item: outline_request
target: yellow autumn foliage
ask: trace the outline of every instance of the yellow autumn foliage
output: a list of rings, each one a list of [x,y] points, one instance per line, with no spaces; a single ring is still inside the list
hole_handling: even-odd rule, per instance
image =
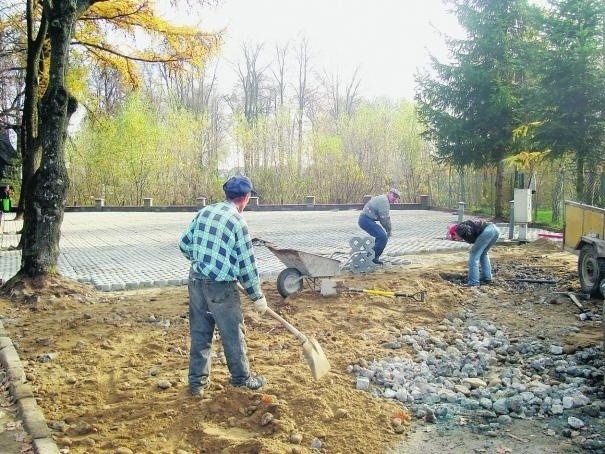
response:
[[[122,0],[120,1],[96,2],[86,11],[77,23],[74,38],[75,43],[84,46],[88,51],[90,56],[103,66],[109,66],[116,69],[126,83],[135,86],[139,85],[139,76],[135,62],[162,62],[172,71],[186,70],[190,66],[200,67],[212,55],[217,51],[221,43],[221,35],[217,33],[207,33],[194,27],[171,24],[158,15],[151,1]]]
[[[545,151],[537,151],[533,152],[527,151],[523,151],[507,158],[503,160],[504,164],[511,166],[515,166],[520,169],[531,170],[537,165],[543,163],[548,157],[551,151],[547,150]]]

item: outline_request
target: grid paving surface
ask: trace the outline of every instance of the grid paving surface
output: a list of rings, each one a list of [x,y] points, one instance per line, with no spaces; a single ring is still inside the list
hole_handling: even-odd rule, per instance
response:
[[[178,244],[180,237],[195,214],[191,212],[100,212],[88,213],[66,212],[61,231],[59,269],[62,275],[83,282],[90,283],[98,289],[106,291],[187,284],[189,262],[181,255]],[[337,258],[344,262],[351,252],[350,238],[367,236],[357,225],[358,210],[338,211],[253,211],[244,213],[252,236],[272,242],[281,247]],[[451,212],[412,210],[391,210],[393,233],[383,255],[385,261],[394,265],[408,263],[405,256],[419,253],[469,249],[469,244],[446,240],[447,228],[457,220],[457,214]],[[0,279],[7,280],[16,274],[20,266],[21,254],[19,250],[11,250],[19,241],[18,231],[22,227],[21,222],[10,218],[5,220],[0,242]],[[257,246],[255,250],[261,277],[275,276],[285,267],[277,257],[265,247]],[[508,240],[508,224],[498,224],[502,240]],[[534,241],[543,230],[528,229],[527,240]]]

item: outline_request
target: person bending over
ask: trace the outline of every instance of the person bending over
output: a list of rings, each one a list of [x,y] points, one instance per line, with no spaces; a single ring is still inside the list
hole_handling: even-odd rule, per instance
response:
[[[473,245],[469,252],[467,286],[479,286],[481,283],[486,284],[490,284],[493,279],[491,264],[489,256],[489,250],[497,241],[500,235],[498,228],[495,225],[484,220],[469,220],[458,223],[449,230],[453,240],[460,241],[464,241]]]
[[[376,264],[382,265],[384,262],[379,259],[382,254],[392,233],[392,229],[390,217],[390,205],[401,198],[398,189],[391,188],[388,193],[372,197],[365,205],[360,214],[358,221],[359,227],[375,238],[374,251],[375,255],[373,261]]]

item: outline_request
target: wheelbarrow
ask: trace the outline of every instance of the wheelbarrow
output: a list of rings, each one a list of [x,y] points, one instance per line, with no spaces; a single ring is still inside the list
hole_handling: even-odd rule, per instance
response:
[[[344,262],[335,259],[289,248],[282,248],[268,241],[255,238],[252,244],[266,246],[286,267],[279,274],[277,280],[277,289],[281,296],[285,298],[302,290],[305,280],[313,291],[318,291],[318,283],[320,287],[319,293],[324,296],[336,294],[336,290],[345,290],[351,292],[362,292],[375,295],[412,298],[417,301],[424,301],[426,292],[420,292],[413,294],[407,294],[399,292],[359,289],[344,289],[338,286],[332,278],[345,268],[349,269],[354,273],[363,270],[370,271],[374,269],[369,256],[365,252],[370,244],[356,237],[349,241],[355,252]]]
[[[282,248],[272,243],[258,239],[254,239],[254,244],[266,247],[287,267],[280,272],[277,278],[277,289],[281,296],[285,298],[302,290],[303,286],[303,281],[307,281],[314,291],[315,289],[322,278],[327,278],[335,276],[341,269],[341,262],[333,258],[318,255],[289,248]]]

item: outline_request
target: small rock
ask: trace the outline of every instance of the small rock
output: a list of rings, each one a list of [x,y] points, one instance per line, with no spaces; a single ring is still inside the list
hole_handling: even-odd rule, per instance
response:
[[[65,432],[67,425],[64,421],[56,421],[52,423],[51,422],[50,426],[54,431],[61,432]]]
[[[315,437],[310,444],[310,449],[313,449],[317,450],[321,449],[322,445],[322,443],[320,439],[316,437]]]
[[[116,449],[115,454],[133,454],[133,451],[130,449],[126,447],[120,447]]]
[[[550,350],[551,354],[555,355],[559,355],[563,354],[563,350],[564,351],[562,346],[555,345],[551,345],[550,348]]]
[[[267,412],[262,415],[261,420],[260,422],[262,426],[265,426],[271,422],[274,418],[273,414]]]
[[[581,419],[571,416],[569,416],[567,421],[569,426],[575,429],[579,429],[585,426],[584,422]]]
[[[493,410],[498,414],[508,414],[509,412],[508,404],[508,400],[504,398],[501,398],[496,400],[493,404]]]
[[[367,390],[369,387],[370,382],[369,378],[365,377],[357,377],[356,388],[356,389],[361,390]]]
[[[347,410],[342,408],[338,408],[335,413],[335,417],[338,418],[344,418],[348,416],[348,412]]]
[[[435,409],[435,413],[434,411],[436,417],[442,419],[446,418],[448,414],[448,410],[447,407],[443,406],[444,407],[439,407]]]
[[[465,378],[462,382],[463,384],[471,389],[483,388],[487,386],[487,384],[482,379],[478,378]]]
[[[106,339],[100,343],[100,347],[103,349],[108,350],[114,349],[113,348],[110,342]]]
[[[299,433],[294,433],[290,435],[290,442],[294,444],[300,444],[302,441],[303,436]]]
[[[170,381],[164,379],[157,381],[157,387],[161,389],[168,389],[172,387],[172,385]]]
[[[573,398],[569,396],[565,396],[562,400],[563,406],[565,409],[570,409],[574,407],[574,402]]]
[[[599,417],[600,413],[599,405],[593,404],[592,405],[588,405],[583,408],[582,407],[582,412],[590,416],[595,417]]]
[[[57,353],[47,353],[39,356],[38,359],[41,362],[47,362],[51,361],[55,359],[57,355]]]
[[[431,409],[427,409],[426,413],[424,418],[427,423],[434,423],[436,422],[436,418],[435,414]]]
[[[553,404],[551,408],[551,413],[554,415],[559,415],[563,413],[564,409],[564,408],[562,405],[558,404]]]
[[[468,397],[471,393],[471,392],[469,388],[463,385],[455,385],[454,387],[454,391],[462,394]]]
[[[407,428],[403,425],[399,425],[394,428],[395,433],[400,434],[404,433],[406,429]]]
[[[94,439],[90,438],[85,438],[80,442],[84,445],[89,447],[93,447],[96,446],[96,442]],[[132,451],[131,452],[132,454]]]
[[[499,415],[497,419],[498,423],[502,425],[508,425],[512,424],[512,418],[508,415]]]

